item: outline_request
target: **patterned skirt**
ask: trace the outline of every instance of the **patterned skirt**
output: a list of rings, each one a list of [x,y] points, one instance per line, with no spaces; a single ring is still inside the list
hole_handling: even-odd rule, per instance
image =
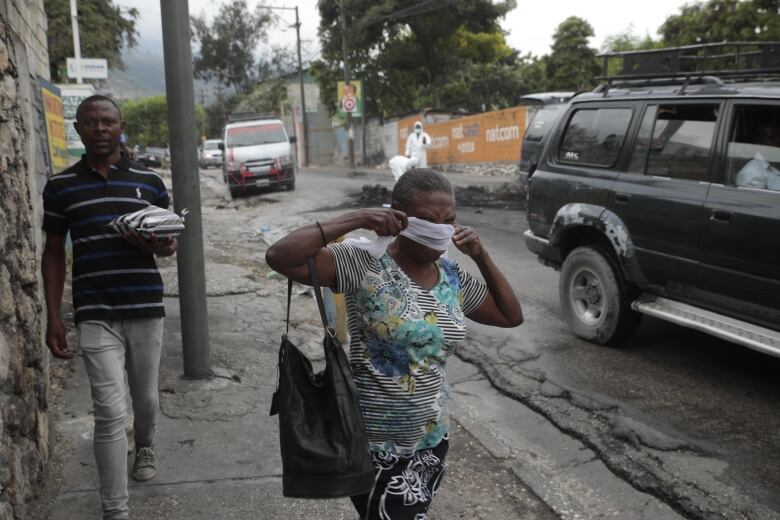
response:
[[[376,470],[374,487],[370,493],[351,497],[352,501],[362,520],[426,520],[428,508],[437,492],[443,476],[448,445],[446,438],[436,448],[421,450],[405,457],[385,452],[372,452],[373,460]]]

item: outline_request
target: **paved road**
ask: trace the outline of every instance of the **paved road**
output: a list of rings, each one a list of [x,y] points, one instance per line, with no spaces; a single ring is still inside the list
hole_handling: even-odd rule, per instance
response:
[[[538,263],[520,242],[527,225],[523,213],[489,211],[460,211],[460,220],[479,229],[521,297],[528,317],[525,326],[508,332],[476,326],[475,342],[461,354],[483,368],[502,389],[542,413],[560,427],[592,446],[609,466],[635,486],[661,497],[689,516],[707,518],[778,518],[780,507],[780,417],[777,406],[780,399],[780,360],[691,330],[647,317],[638,332],[620,348],[599,347],[576,339],[567,330],[560,316],[557,291],[558,273]]]
[[[780,416],[777,412],[780,399],[780,360],[697,332],[647,317],[637,333],[620,348],[599,347],[573,338],[560,318],[557,290],[558,273],[538,263],[521,242],[527,225],[524,213],[511,211],[460,209],[459,220],[478,229],[520,296],[525,308],[527,323],[511,331],[474,326],[471,343],[460,352],[463,358],[476,364],[499,389],[542,415],[560,430],[588,445],[611,470],[634,487],[657,496],[686,516],[697,518],[778,518],[780,511]],[[317,186],[316,193],[329,198],[355,191],[367,180],[324,170],[302,176],[301,188]],[[471,179],[453,176],[456,183],[470,183]]]
[[[501,330],[473,325],[469,342],[458,354],[471,365],[453,363],[455,406],[462,422],[494,456],[511,458],[514,471],[563,518],[591,518],[595,514],[628,518],[660,518],[664,517],[761,519],[780,517],[780,418],[776,412],[780,388],[780,360],[684,328],[647,318],[638,332],[620,348],[598,347],[575,339],[560,319],[557,292],[558,273],[539,264],[523,245],[521,237],[527,226],[523,212],[460,209],[459,221],[477,228],[499,264],[504,268],[524,304],[526,323],[516,330]],[[282,233],[302,222],[328,217],[365,183],[389,183],[389,177],[377,171],[355,176],[333,169],[312,169],[302,173],[295,192],[272,192],[249,195],[234,202],[223,199],[224,188],[215,170],[202,173],[204,204],[237,209],[230,225],[241,226],[247,238],[263,225],[272,226],[271,234]],[[229,257],[236,244],[213,236],[210,245]],[[452,175],[453,180],[460,185],[475,183],[471,177]],[[494,184],[504,179],[478,179],[481,184]]]

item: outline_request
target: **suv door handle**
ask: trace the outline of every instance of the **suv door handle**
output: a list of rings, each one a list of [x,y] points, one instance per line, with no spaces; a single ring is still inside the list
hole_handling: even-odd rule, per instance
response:
[[[615,202],[619,204],[627,204],[630,202],[631,196],[630,194],[624,193],[616,193],[615,196]]]
[[[709,219],[714,222],[726,223],[730,223],[733,213],[728,211],[718,210],[713,210]]]

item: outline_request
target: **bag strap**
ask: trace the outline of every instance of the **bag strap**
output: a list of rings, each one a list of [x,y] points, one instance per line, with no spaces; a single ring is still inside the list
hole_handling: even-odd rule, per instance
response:
[[[319,279],[317,273],[315,262],[313,257],[309,257],[308,262],[310,276],[318,306],[323,326],[326,332],[332,334],[332,330],[329,324],[320,285]]]
[[[328,321],[320,284],[313,257],[308,259],[308,265],[310,273],[310,277],[314,291],[324,329],[328,334],[333,332]],[[287,302],[286,325],[286,335],[289,335],[290,322],[291,304],[293,285],[293,280],[288,277]]]
[[[293,286],[293,280],[290,278],[288,278],[287,302],[286,325],[286,331],[285,335],[289,335],[290,321],[291,301]]]

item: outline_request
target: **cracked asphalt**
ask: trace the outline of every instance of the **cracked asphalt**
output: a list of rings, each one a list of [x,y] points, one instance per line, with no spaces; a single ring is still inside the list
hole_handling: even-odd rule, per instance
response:
[[[520,296],[527,323],[510,331],[471,324],[469,340],[447,366],[452,389],[451,410],[457,424],[442,492],[434,502],[430,518],[551,519],[626,518],[767,519],[780,517],[780,420],[776,411],[780,388],[777,376],[780,361],[683,328],[648,319],[622,349],[599,347],[574,339],[559,319],[556,272],[537,263],[521,242],[526,220],[520,211],[466,208],[459,210],[459,222],[475,227]],[[268,243],[299,224],[337,214],[365,184],[391,184],[389,174],[372,170],[352,174],[330,169],[310,169],[302,173],[295,192],[261,192],[230,202],[217,170],[201,171],[212,362],[217,376],[207,381],[183,381],[175,263],[165,259],[160,264],[166,283],[166,332],[160,382],[162,414],[157,443],[161,472],[151,483],[131,485],[131,519],[354,518],[348,501],[301,501],[281,498],[277,419],[266,416],[274,386],[278,342],[283,328],[284,282],[271,274],[262,259]],[[58,402],[56,461],[40,516],[51,520],[99,518],[94,461],[91,451],[91,405],[82,363],[76,359]],[[293,314],[296,343],[315,360],[321,358],[318,326],[312,298],[304,293],[295,295]],[[494,186],[506,180],[452,175],[458,185]]]

